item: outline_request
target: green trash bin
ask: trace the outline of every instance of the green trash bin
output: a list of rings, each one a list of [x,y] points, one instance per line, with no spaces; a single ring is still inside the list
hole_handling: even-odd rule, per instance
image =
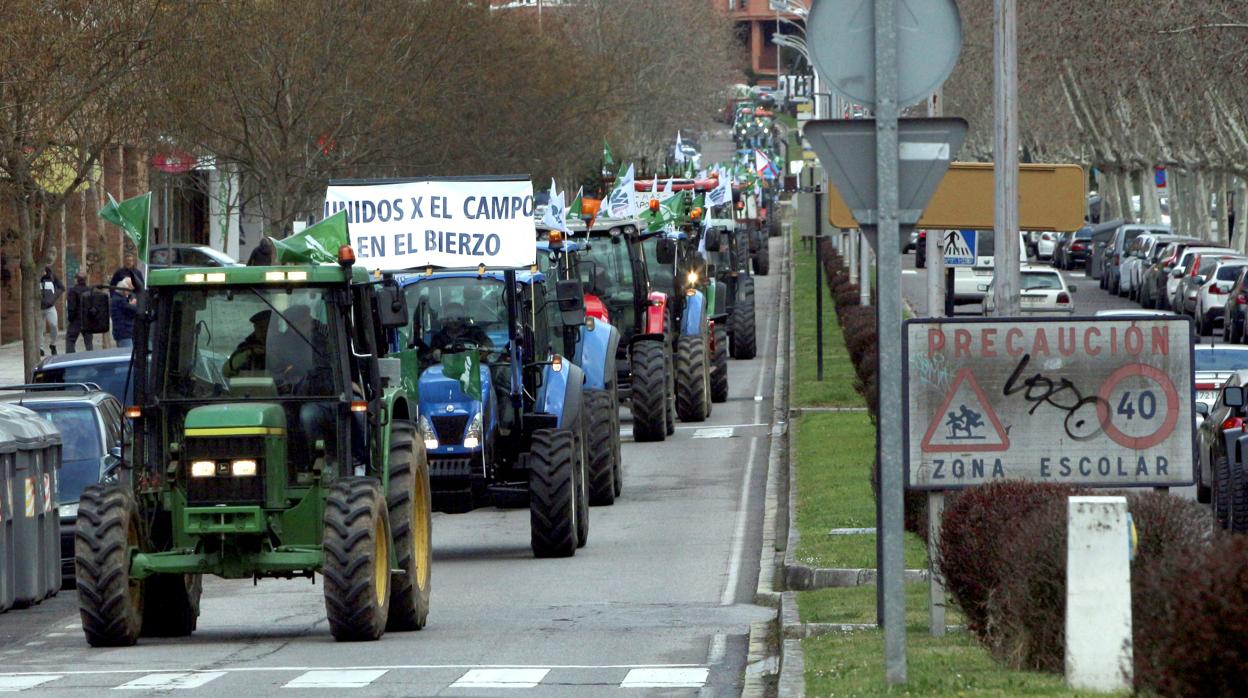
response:
[[[0,409],[0,428],[14,435],[16,448],[14,475],[12,479],[14,494],[14,607],[27,607],[38,603],[60,590],[59,562],[60,558],[59,515],[55,503],[56,471],[60,464],[61,438],[55,427],[32,411],[16,405],[2,405]]]
[[[0,427],[0,614],[12,607],[15,599],[15,568],[16,558],[14,526],[15,513],[14,508],[13,485],[15,474],[17,445],[14,436]]]

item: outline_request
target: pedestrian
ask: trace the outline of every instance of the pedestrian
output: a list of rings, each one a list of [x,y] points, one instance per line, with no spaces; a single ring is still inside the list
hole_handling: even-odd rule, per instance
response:
[[[137,314],[137,299],[133,291],[134,286],[129,276],[121,279],[112,293],[112,297],[110,301],[110,313],[112,325],[112,334],[118,348],[130,348],[132,344],[135,319]]]
[[[76,352],[77,337],[81,334],[85,351],[93,350],[93,336],[89,333],[82,332],[84,315],[87,311],[86,300],[93,290],[87,285],[88,278],[86,272],[80,271],[75,275],[75,284],[69,291],[66,298],[67,306],[66,354]]]
[[[42,322],[41,327],[40,348],[41,356],[44,355],[43,340],[45,336],[49,338],[48,347],[52,356],[57,354],[56,345],[59,321],[56,304],[65,291],[65,287],[53,272],[50,266],[45,266],[44,272],[40,281]]]
[[[120,285],[120,281],[124,278],[129,278],[131,282],[131,288],[135,290],[142,290],[144,287],[144,279],[140,271],[138,270],[136,257],[132,254],[126,254],[123,258],[123,266],[118,268],[112,276],[109,285],[115,287]]]

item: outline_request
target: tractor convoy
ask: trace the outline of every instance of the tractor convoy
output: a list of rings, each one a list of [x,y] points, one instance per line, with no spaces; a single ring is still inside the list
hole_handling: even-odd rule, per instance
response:
[[[666,192],[636,190],[646,205],[620,218],[559,208],[556,217],[536,209],[528,180],[484,178],[334,182],[326,198],[326,220],[287,240],[273,241],[248,267],[155,269],[139,298],[130,376],[134,399],[125,410],[133,435],[110,482],[87,487],[79,503],[74,558],[83,631],[92,646],[126,646],[145,636],[186,636],[197,628],[204,574],[233,579],[321,577],[329,631],[339,641],[377,640],[384,632],[419,630],[430,611],[433,511],[455,514],[489,506],[529,508],[531,553],[537,558],[570,557],[589,542],[590,506],[609,506],[626,494],[619,408],[628,405],[634,441],[664,441],[680,422],[702,423],[728,395],[728,357],[753,358],[756,350],[752,272],[767,273],[754,238],[763,225],[738,213],[743,194],[712,177],[669,181]],[[461,227],[437,231],[409,223],[423,207]]]

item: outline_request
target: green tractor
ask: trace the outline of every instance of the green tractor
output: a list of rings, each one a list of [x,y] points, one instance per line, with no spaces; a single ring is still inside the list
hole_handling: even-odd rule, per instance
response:
[[[416,428],[415,376],[404,375],[401,359],[387,355],[390,332],[408,320],[405,298],[391,279],[377,279],[355,266],[350,247],[340,249],[339,264],[154,270],[139,303],[132,370],[135,404],[127,408],[134,438],[115,483],[89,486],[81,497],[75,541],[75,563],[82,629],[92,646],[127,646],[143,636],[186,636],[196,629],[203,574],[235,579],[321,577],[331,634],[338,640],[376,640],[387,630],[417,630],[425,625],[429,608],[431,549],[431,494],[426,454]]]

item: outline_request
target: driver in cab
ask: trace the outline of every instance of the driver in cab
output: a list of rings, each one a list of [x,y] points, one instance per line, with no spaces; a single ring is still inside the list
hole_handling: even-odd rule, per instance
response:
[[[488,349],[492,344],[486,332],[468,319],[464,304],[451,302],[447,304],[441,314],[441,327],[432,335],[429,348],[435,353],[435,357],[455,347],[461,347],[467,344],[475,345],[479,349]]]
[[[250,372],[266,371],[266,344],[271,315],[271,310],[262,310],[252,315],[249,320],[254,330],[242,340],[228,358],[223,368],[224,377],[231,378]]]

